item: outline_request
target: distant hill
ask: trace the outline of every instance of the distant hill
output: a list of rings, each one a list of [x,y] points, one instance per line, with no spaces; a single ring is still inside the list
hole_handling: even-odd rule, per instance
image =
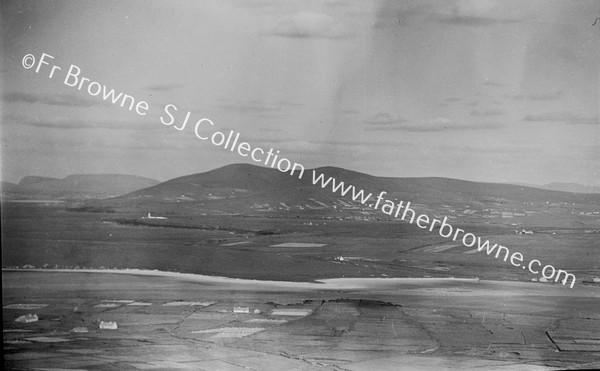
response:
[[[572,183],[566,183],[554,182],[543,186],[544,189],[554,190],[567,192],[580,193],[600,193],[600,187],[586,186],[580,184]]]
[[[20,188],[20,186],[14,183],[9,182],[5,181],[1,181],[1,186],[2,192],[14,192],[19,190]]]
[[[3,193],[9,193],[10,198],[41,199],[92,199],[113,197],[129,193],[138,189],[149,187],[159,183],[159,181],[143,177],[131,175],[113,174],[79,174],[75,175],[70,175],[62,179],[34,176],[26,176],[16,185],[10,190],[3,190]]]
[[[39,183],[46,181],[50,181],[59,180],[61,179],[49,177],[35,176],[25,176],[19,181],[18,185],[24,187],[38,183]]]
[[[234,164],[206,172],[177,178],[109,200],[101,201],[104,206],[142,211],[185,213],[213,212],[218,213],[265,214],[265,212],[306,212],[334,214],[347,210],[356,210],[355,214],[362,212],[360,202],[352,202],[351,193],[342,198],[339,191],[333,193],[330,184],[324,188],[312,184],[313,170],[306,170],[302,179],[268,168],[247,164]],[[438,210],[463,209],[471,207],[481,210],[488,208],[505,209],[522,211],[530,208],[531,204],[545,205],[555,203],[600,204],[600,195],[576,194],[516,185],[474,182],[437,177],[409,178],[379,177],[335,167],[321,167],[314,170],[317,175],[322,174],[344,182],[344,187],[354,185],[358,191],[362,189],[373,194],[368,204],[373,204],[380,191],[386,191],[385,199],[409,201],[413,204],[421,204],[425,209]]]
[[[600,193],[600,187],[588,186],[583,185],[575,183],[569,183],[554,182],[544,185],[536,185],[524,183],[514,183],[512,184],[523,186],[541,189],[559,191],[563,192],[578,193],[596,193],[596,194]]]

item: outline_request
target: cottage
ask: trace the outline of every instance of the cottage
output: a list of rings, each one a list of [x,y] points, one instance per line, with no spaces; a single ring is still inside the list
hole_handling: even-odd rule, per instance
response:
[[[102,329],[115,330],[118,328],[117,323],[112,321],[101,321],[99,325],[99,329]]]
[[[26,323],[38,322],[38,317],[36,314],[32,314],[31,313],[18,317],[15,321],[15,322]]]

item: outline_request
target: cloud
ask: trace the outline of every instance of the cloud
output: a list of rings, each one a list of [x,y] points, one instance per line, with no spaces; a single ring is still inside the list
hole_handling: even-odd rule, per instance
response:
[[[349,38],[350,36],[343,24],[334,18],[327,15],[308,12],[301,12],[286,16],[280,18],[275,26],[270,32],[271,35],[292,38],[312,38],[335,39],[340,39]]]
[[[270,117],[278,115],[285,110],[292,109],[302,106],[302,104],[300,104],[282,100],[276,102],[268,103],[258,100],[253,100],[245,101],[240,100],[233,102],[225,102],[219,105],[222,110],[260,117]]]
[[[274,128],[260,127],[257,129],[259,132],[266,133],[279,133],[283,132],[283,130],[279,128]]]
[[[273,105],[269,105],[262,102],[255,100],[250,101],[238,101],[233,103],[221,104],[220,108],[227,111],[232,111],[243,114],[259,115],[263,116],[267,116],[275,114],[280,111],[280,107],[277,107]]]
[[[548,112],[537,114],[532,114],[526,115],[523,119],[523,121],[532,122],[561,122],[569,124],[582,125],[596,125],[600,124],[600,120],[598,116],[584,116],[578,115],[572,112],[566,111],[560,112]]]
[[[18,93],[7,93],[2,96],[2,98],[5,102],[12,103],[20,103],[45,104],[59,106],[88,107],[104,103],[102,102],[84,99],[73,95],[59,94],[48,95],[32,93]]]
[[[408,121],[400,117],[396,117],[388,113],[380,112],[373,116],[372,116],[365,120],[365,125],[376,126],[385,126],[387,127],[402,124]]]
[[[297,158],[310,157],[308,156],[319,157],[321,154],[326,153],[328,157],[335,156],[357,160],[369,155],[370,151],[369,144],[357,142],[355,143],[344,143],[333,141],[329,142],[319,141],[306,141],[300,140],[284,141],[286,140],[277,142],[278,149],[287,154],[295,154]],[[399,146],[398,141],[393,146]]]
[[[442,17],[439,22],[453,25],[468,26],[487,26],[494,25],[499,23],[499,21],[494,19],[478,17],[456,16],[451,16],[447,17]]]
[[[360,112],[356,109],[351,109],[347,108],[345,109],[339,109],[338,112],[339,114],[346,115],[356,115]]]
[[[510,18],[506,18],[502,11],[502,4],[492,0],[459,0],[450,8],[450,14],[442,15],[439,19],[439,23],[461,26],[480,27],[491,26],[499,24],[516,22],[516,20]]]
[[[483,85],[496,87],[500,87],[504,84],[502,84],[496,81],[492,80],[485,80],[483,83]]]
[[[182,87],[184,85],[173,83],[169,84],[160,84],[152,85],[145,87],[146,90],[155,91],[169,91],[177,89]]]
[[[418,123],[414,122],[406,123],[401,125],[387,126],[380,126],[370,127],[365,130],[372,131],[394,131],[417,132],[433,132],[456,131],[487,130],[493,130],[505,126],[499,123],[464,123],[456,122],[447,118],[439,117],[431,120]]]
[[[135,121],[113,120],[82,120],[70,118],[55,117],[31,118],[13,115],[6,115],[3,121],[8,124],[23,125],[39,128],[76,130],[85,129],[99,129],[122,130],[144,130],[161,129],[161,124]]]
[[[561,98],[563,93],[562,91],[555,91],[557,92],[531,94],[527,97],[531,100],[541,101],[544,100],[557,100]]]
[[[421,21],[426,13],[432,11],[432,7],[424,2],[404,1],[400,2],[386,1],[380,7],[376,16],[376,20],[373,22],[372,27],[378,29],[396,27],[406,27],[417,23]]]
[[[474,110],[473,110],[470,115],[473,116],[482,116],[486,117],[493,116],[500,116],[505,114],[506,113],[504,110],[492,109],[488,109],[484,111]]]
[[[448,98],[444,99],[444,102],[448,102],[450,103],[457,102],[461,101],[461,98],[457,97],[447,97]]]

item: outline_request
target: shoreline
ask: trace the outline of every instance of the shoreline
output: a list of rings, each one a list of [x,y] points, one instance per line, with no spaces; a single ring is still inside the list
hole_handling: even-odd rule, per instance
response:
[[[600,298],[600,286],[581,286],[571,289],[552,283],[482,280],[475,278],[344,278],[321,279],[310,282],[279,281],[271,280],[258,280],[217,276],[211,276],[189,273],[166,272],[155,270],[131,269],[101,269],[25,269],[3,268],[3,283],[6,283],[4,273],[81,274],[112,276],[127,276],[143,278],[161,278],[169,280],[173,283],[204,284],[219,290],[237,290],[261,292],[268,292],[281,290],[290,292],[333,291],[351,293],[367,292],[376,295],[396,295],[401,292],[408,293],[414,292],[420,295],[464,296],[479,295],[495,297],[518,296],[534,296],[538,295],[562,297],[587,297]],[[3,284],[3,295],[5,289]]]
[[[403,282],[407,283],[432,282],[467,282],[472,283],[482,281],[478,278],[433,277],[429,278],[413,277],[392,277],[388,278],[378,277],[353,277],[317,279],[310,281],[289,281],[267,280],[225,277],[227,276],[213,276],[191,273],[170,272],[157,270],[137,269],[52,269],[33,268],[29,269],[6,268],[2,268],[2,272],[16,272],[25,273],[29,272],[42,273],[80,273],[103,274],[114,274],[153,277],[171,278],[195,282],[224,283],[253,284],[271,284],[318,288],[324,288],[324,286],[338,286],[343,282],[356,284],[361,282],[382,283],[399,283]]]

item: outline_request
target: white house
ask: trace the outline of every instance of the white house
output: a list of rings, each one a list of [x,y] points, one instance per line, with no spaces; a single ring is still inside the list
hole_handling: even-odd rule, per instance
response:
[[[15,322],[28,323],[36,322],[38,321],[38,317],[36,314],[32,314],[31,313],[18,317],[15,321]]]
[[[108,321],[101,321],[99,325],[99,329],[103,329],[116,330],[118,327],[116,322]]]

